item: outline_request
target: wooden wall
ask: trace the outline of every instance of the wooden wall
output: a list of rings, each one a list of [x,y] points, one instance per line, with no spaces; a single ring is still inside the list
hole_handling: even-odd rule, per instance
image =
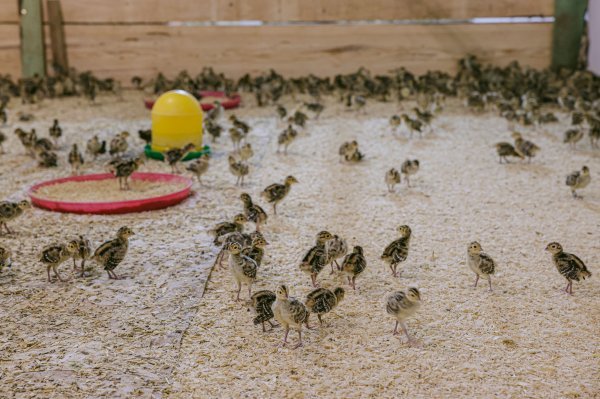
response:
[[[363,65],[375,72],[384,72],[403,65],[418,73],[431,69],[453,70],[457,59],[471,52],[488,61],[503,64],[515,59],[527,65],[546,68],[550,62],[552,23],[496,24],[469,24],[464,21],[476,17],[553,16],[553,0],[214,0],[62,0],[70,65],[82,70],[90,69],[101,76],[111,76],[128,80],[134,74],[148,77],[159,71],[174,73],[184,68],[193,74],[205,66],[212,66],[233,76],[248,72],[261,72],[272,67],[285,74],[298,75],[312,72],[321,75],[352,71]],[[0,73],[20,74],[17,0],[1,0],[0,5]],[[263,26],[213,26],[212,21],[258,20],[268,22]],[[451,24],[436,25],[413,23],[425,19],[453,20]],[[372,24],[374,20],[412,20],[411,24]],[[315,24],[335,20],[352,21],[344,24]],[[172,22],[201,23],[186,26]]]

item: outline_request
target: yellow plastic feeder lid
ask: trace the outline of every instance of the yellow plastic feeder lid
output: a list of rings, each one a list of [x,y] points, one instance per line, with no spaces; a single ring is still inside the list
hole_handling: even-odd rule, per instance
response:
[[[195,97],[189,93],[183,90],[172,90],[163,94],[157,99],[152,108],[152,114],[168,116],[182,116],[203,115],[201,107],[199,103]]]
[[[202,150],[202,146],[203,112],[197,99],[187,92],[182,90],[174,90],[165,93],[160,96],[155,103],[151,111],[152,123],[152,139],[151,150],[159,152],[164,152],[174,148],[179,148],[183,147],[189,143],[193,143],[197,150]]]

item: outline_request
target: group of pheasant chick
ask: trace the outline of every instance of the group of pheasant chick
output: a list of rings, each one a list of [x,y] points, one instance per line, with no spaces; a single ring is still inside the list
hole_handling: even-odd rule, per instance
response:
[[[576,149],[576,145],[583,137],[586,129],[585,125],[587,120],[587,128],[590,139],[591,148],[596,148],[598,140],[600,139],[600,116],[594,116],[590,113],[586,113],[574,111],[571,116],[571,121],[572,127],[565,132],[563,142],[569,144],[572,149]],[[521,133],[517,132],[513,132],[514,145],[507,142],[500,142],[495,145],[499,159],[499,163],[509,163],[508,157],[513,157],[523,159],[527,158],[527,162],[531,164],[531,159],[540,151],[540,147],[531,141],[524,139]],[[574,171],[568,174],[565,181],[566,186],[570,189],[573,197],[579,199],[584,198],[576,191],[586,188],[591,181],[590,169],[584,165],[580,171]]]
[[[349,286],[356,290],[356,278],[366,269],[367,263],[362,247],[357,245],[348,254],[348,245],[344,239],[327,231],[317,233],[315,244],[305,253],[299,266],[300,270],[309,276],[314,289],[308,293],[304,301],[291,297],[289,286],[281,285],[275,291],[265,290],[252,293],[252,286],[256,279],[268,244],[260,230],[267,221],[268,215],[246,192],[240,196],[244,206],[244,212],[236,215],[232,222],[222,222],[213,229],[216,244],[222,246],[216,261],[220,265],[227,253],[230,271],[237,285],[236,300],[240,300],[241,287],[246,284],[251,304],[255,311],[254,324],[261,324],[264,333],[268,322],[271,328],[276,327],[275,321],[285,329],[283,343],[287,346],[289,330],[295,330],[299,335],[294,349],[302,345],[302,327],[311,328],[309,323],[310,313],[316,314],[319,321],[323,325],[322,317],[338,306],[345,296],[345,289],[339,286],[332,289],[320,287],[317,281],[318,276],[329,264],[332,274],[337,273],[347,280]],[[394,291],[385,298],[385,312],[395,319],[394,335],[398,334],[401,327],[410,345],[417,343],[409,333],[405,321],[416,313],[421,303],[421,293],[417,288],[411,287],[404,291]],[[559,244],[554,242],[547,245],[546,250],[550,252],[556,268],[567,281],[566,293],[572,294],[572,283],[592,276],[586,266],[577,256],[564,252]],[[496,262],[482,248],[478,242],[471,242],[467,248],[467,264],[476,276],[474,287],[477,287],[480,278],[488,281],[489,290],[492,291],[492,277],[496,270]],[[381,259],[389,266],[392,276],[398,277],[398,265],[407,259],[412,231],[408,225],[398,226],[398,237],[384,249]],[[501,162],[510,156],[532,159],[540,148],[516,131],[513,135],[514,144],[498,142],[497,147]],[[419,171],[420,161],[407,159],[401,166],[400,172],[393,167],[385,174],[385,181],[391,193],[400,182],[402,173],[410,188],[410,177]],[[276,205],[288,194],[291,184],[298,181],[292,176],[288,176],[283,184],[273,184],[262,191],[262,196],[274,206],[272,212],[276,214]],[[434,114],[422,112],[416,107],[417,119],[412,120],[406,115],[391,118],[390,122],[395,128],[404,121],[411,132],[415,130],[421,133],[421,128],[417,128],[416,121],[429,127]],[[358,149],[358,142],[354,140],[342,144],[339,150],[340,160],[351,163],[360,161],[365,157]],[[584,187],[589,181],[589,172],[585,166],[581,173],[577,172],[568,178],[567,184],[575,189]],[[289,133],[294,130],[291,125],[279,136],[278,145],[287,144],[286,136],[295,137],[297,133]],[[243,232],[246,222],[254,222],[257,230],[249,234]],[[238,146],[238,158],[243,158]]]
[[[50,272],[52,270],[56,278],[61,281],[65,281],[57,270],[59,266],[69,259],[73,259],[73,269],[80,269],[80,276],[84,276],[86,260],[90,259],[95,261],[104,268],[110,279],[119,279],[119,276],[115,273],[115,269],[124,259],[128,251],[129,239],[135,233],[129,228],[125,226],[118,230],[116,238],[105,242],[94,251],[89,240],[81,235],[64,243],[55,243],[44,247],[41,251],[39,261],[45,265],[49,282],[53,282]],[[26,201],[14,202],[2,201],[0,205],[0,236],[3,232],[1,230],[3,226],[6,234],[13,234],[7,223],[16,219],[32,206]],[[0,245],[0,273],[3,268],[12,266],[12,251],[8,248]],[[80,266],[77,265],[76,260],[80,260]]]

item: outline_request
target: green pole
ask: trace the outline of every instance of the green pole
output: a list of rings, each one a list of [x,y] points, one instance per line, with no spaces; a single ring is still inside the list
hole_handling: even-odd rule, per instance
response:
[[[36,74],[42,77],[46,75],[46,63],[44,39],[43,18],[43,13],[41,0],[19,0],[20,28],[22,77],[31,77]]]
[[[555,20],[553,30],[552,55],[552,69],[566,68],[573,69],[577,68],[577,63],[584,26],[584,17],[588,1],[586,0],[555,0]]]

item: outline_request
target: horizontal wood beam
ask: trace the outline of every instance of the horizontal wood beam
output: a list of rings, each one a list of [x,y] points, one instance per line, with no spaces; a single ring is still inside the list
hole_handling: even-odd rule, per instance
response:
[[[172,21],[223,21],[254,20],[283,22],[289,21],[375,20],[412,19],[466,19],[480,17],[547,16],[554,15],[554,0],[368,0],[191,0],[63,0],[62,5],[65,23],[162,23]],[[14,0],[1,0],[0,5],[0,22],[8,21],[19,22]]]
[[[504,65],[513,60],[532,67],[543,68],[550,66],[552,24],[548,24],[448,25],[422,26],[418,25],[318,26],[210,27],[126,26],[65,26],[70,65],[80,70],[90,70],[102,77],[114,77],[127,82],[134,75],[153,77],[160,71],[172,76],[184,68],[194,75],[207,65],[234,77],[247,73],[259,73],[273,68],[289,77],[313,73],[321,76],[352,72],[363,66],[377,73],[384,73],[401,66],[418,73],[436,69],[452,72],[456,70],[457,60],[468,53],[478,55],[484,61]]]

